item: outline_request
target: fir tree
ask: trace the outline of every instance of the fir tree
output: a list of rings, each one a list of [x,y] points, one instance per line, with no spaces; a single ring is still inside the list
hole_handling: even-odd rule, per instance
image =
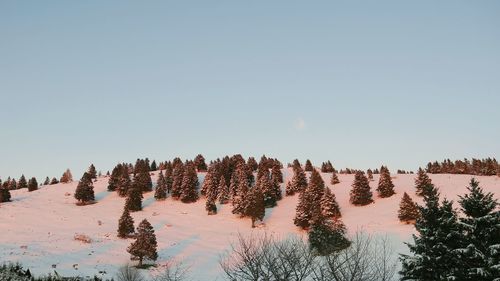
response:
[[[163,175],[162,171],[161,170],[158,176],[157,184],[154,197],[155,197],[156,200],[162,200],[166,199],[167,195],[166,184],[165,178]]]
[[[310,249],[316,254],[321,256],[325,256],[344,249],[350,246],[351,242],[346,238],[346,230],[345,226],[340,219],[328,220],[323,219],[319,220],[314,220],[309,231],[308,241]]]
[[[313,167],[311,162],[308,158],[306,161],[304,170],[307,172],[311,172],[313,171]]]
[[[245,216],[245,210],[247,201],[246,198],[248,192],[250,188],[243,165],[239,165],[236,170],[233,176],[234,180],[237,185],[235,188],[237,195],[232,199],[233,208],[232,213],[242,215],[240,216]]]
[[[263,220],[265,213],[265,209],[264,196],[259,188],[253,187],[244,198],[245,209],[244,212],[245,216],[250,217],[252,222],[252,228],[254,228],[256,220]]]
[[[35,177],[33,177],[29,180],[28,185],[28,190],[29,192],[34,191],[38,189],[38,183]]]
[[[373,202],[372,195],[367,177],[360,171],[356,172],[354,181],[352,185],[352,188],[350,192],[350,204],[361,206],[369,204]]]
[[[108,188],[107,186],[108,191],[114,191],[116,190],[118,185],[119,179],[126,168],[121,165],[123,164],[117,164],[113,169],[109,179],[108,180]]]
[[[157,242],[153,227],[145,218],[137,228],[136,240],[129,246],[127,250],[131,255],[132,257],[137,258],[139,261],[138,267],[142,267],[144,257],[145,258],[155,261],[158,257],[157,250]]]
[[[91,176],[86,172],[85,172],[79,182],[75,191],[74,197],[78,200],[80,204],[87,204],[94,201],[95,199],[92,180]]]
[[[333,172],[332,175],[330,182],[333,185],[340,183],[339,179],[337,175],[337,173]]]
[[[134,233],[134,222],[126,205],[125,206],[122,215],[119,220],[118,229],[118,237],[122,238],[126,238],[130,236],[130,235]]]
[[[132,183],[130,176],[127,169],[125,167],[121,169],[121,173],[118,177],[118,179],[116,185],[116,189],[119,196],[123,197],[127,196],[128,191],[131,187]]]
[[[299,202],[296,208],[296,215],[294,219],[294,223],[295,225],[304,229],[309,227],[313,214],[317,213],[321,213],[321,199],[324,193],[325,186],[320,174],[315,170],[313,170],[307,188],[299,194]]]
[[[127,197],[125,203],[125,208],[132,212],[139,211],[143,210],[142,209],[142,200],[143,196],[141,190],[134,184],[127,192]]]
[[[58,178],[53,177],[50,183],[50,185],[58,184],[60,182],[56,179]]]
[[[157,171],[158,169],[157,165],[155,160],[153,160],[153,162],[151,164],[150,171]]]
[[[187,164],[184,172],[183,179],[181,186],[182,194],[181,192],[180,200],[185,203],[197,202],[198,198],[198,193],[197,189],[199,184],[197,174],[195,168],[193,164]]]
[[[427,185],[423,193],[425,206],[419,207],[421,216],[417,220],[415,225],[418,235],[413,235],[414,244],[408,243],[407,245],[413,255],[401,255],[402,267],[400,273],[402,276],[402,280],[463,280],[463,276],[457,276],[460,266],[459,256],[455,251],[462,242],[456,214],[452,206],[452,202],[444,200],[441,206],[439,203],[439,195],[436,189],[431,185]]]
[[[5,202],[10,202],[11,198],[11,194],[9,190],[7,188],[1,187],[0,188],[0,203]]]
[[[71,173],[70,169],[67,169],[63,174],[60,180],[61,183],[68,183],[73,181],[72,173]]]
[[[297,167],[293,169],[294,173],[294,175],[291,181],[290,188],[287,188],[286,193],[286,195],[292,195],[298,192],[305,190],[308,184],[306,175],[304,171],[299,165],[298,167]]]
[[[21,189],[29,187],[28,186],[27,181],[24,175],[24,173],[19,179],[18,183],[17,184],[17,188]]]
[[[389,171],[387,167],[383,166],[382,166],[380,170],[380,175],[377,190],[379,197],[384,198],[390,197],[391,196],[395,194],[394,188],[394,184],[392,182],[391,176]]]
[[[229,188],[230,192],[230,197],[233,202],[236,197],[237,197],[239,192],[238,191],[238,182],[237,178],[236,173],[234,173],[231,175]]]
[[[417,179],[416,177],[415,182],[416,194],[419,196],[423,196],[425,190],[431,190],[429,189],[424,188],[429,185],[432,185],[432,181],[431,180],[422,168],[419,168],[417,175]]]
[[[336,200],[335,196],[327,186],[320,202],[322,216],[327,219],[336,218],[340,218],[341,216],[340,208]]]
[[[497,210],[498,204],[492,193],[485,193],[479,185],[479,182],[472,178],[467,188],[469,193],[460,197],[459,202],[465,217],[460,219],[464,244],[456,251],[460,254],[460,260],[464,266],[460,267],[464,272],[461,274],[467,277],[462,280],[475,280],[482,281],[499,280],[500,276],[500,251],[498,250],[500,246],[500,211]]]
[[[269,208],[274,207],[277,205],[277,201],[278,199],[272,183],[267,175],[263,175],[258,181],[256,187],[256,188],[260,189],[264,198],[264,204],[266,208]]]
[[[17,189],[17,183],[15,179],[10,179],[12,180],[8,181],[8,188],[9,190],[13,190]]]
[[[247,161],[247,165],[252,172],[255,172],[257,169],[258,168],[258,164],[254,157],[249,157]]]
[[[88,170],[88,172],[90,176],[92,179],[96,179],[97,177],[97,172],[95,166],[92,164],[91,164]]]
[[[208,213],[208,215],[213,215],[217,214],[217,208],[215,203],[212,199],[208,198],[206,202],[205,208]]]
[[[277,183],[283,183],[283,175],[281,171],[281,169],[279,165],[275,164],[272,168],[271,173],[272,178],[273,178],[279,182]]]
[[[208,169],[207,173],[204,179],[200,192],[202,195],[206,195],[208,191],[208,190],[212,190],[217,189],[218,185],[218,181],[220,177],[220,172],[219,172],[216,164],[212,164]]]
[[[172,179],[173,177],[171,193],[173,198],[175,199],[179,199],[181,195],[182,191],[182,186],[184,171],[184,167],[183,163],[176,165],[173,171]]]
[[[168,162],[165,166],[165,176],[166,189],[167,193],[171,193],[173,181],[173,177],[172,176],[173,172],[172,165],[169,163]]]
[[[198,172],[202,172],[207,171],[207,166],[205,162],[205,158],[200,154],[198,154],[195,158],[193,162],[194,162],[195,167]]]
[[[149,172],[149,166],[146,161],[142,161],[139,169],[138,170],[136,166],[136,173],[134,177],[134,181],[138,188],[143,192],[147,192],[152,191],[152,180]]]
[[[221,176],[219,181],[218,192],[218,199],[220,204],[227,204],[229,200],[230,197],[229,192],[229,188],[226,184],[224,176]]]
[[[405,192],[400,203],[400,207],[398,213],[398,217],[400,221],[407,223],[411,223],[416,221],[416,220],[420,215],[420,213],[417,204],[413,202],[413,201],[409,195]]]
[[[50,180],[49,177],[46,177],[46,178],[43,184],[45,187],[45,185],[49,185],[50,184]]]

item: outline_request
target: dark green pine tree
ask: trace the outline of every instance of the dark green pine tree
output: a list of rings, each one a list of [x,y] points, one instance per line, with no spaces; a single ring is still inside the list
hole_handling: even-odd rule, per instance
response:
[[[432,190],[430,189],[424,188],[429,185],[432,185],[432,181],[422,168],[419,168],[418,172],[417,173],[417,179],[416,177],[415,182],[416,194],[419,196],[423,196],[425,190]]]
[[[283,183],[283,175],[280,166],[278,164],[274,164],[272,168],[271,173],[272,178],[276,179],[278,182],[279,183]]]
[[[327,186],[323,195],[320,202],[322,215],[325,219],[340,218],[341,216],[340,208],[337,201],[335,196]]]
[[[53,177],[51,180],[50,185],[58,184],[60,182],[56,179],[58,178]]]
[[[157,250],[157,242],[155,233],[154,229],[150,223],[145,219],[143,219],[137,228],[136,240],[127,248],[127,252],[131,254],[132,257],[138,259],[139,261],[138,267],[142,267],[144,258],[156,261],[158,257]]]
[[[293,169],[294,173],[294,176],[293,176],[291,181],[290,188],[287,188],[286,193],[287,196],[293,195],[297,192],[301,192],[301,191],[305,190],[308,184],[306,175],[303,169],[299,166],[298,166]]]
[[[337,173],[333,172],[332,175],[331,180],[330,178],[330,183],[333,185],[340,183]]]
[[[45,187],[45,185],[49,185],[50,184],[50,180],[49,177],[46,177],[46,178],[43,184]]]
[[[204,155],[198,154],[193,161],[196,169],[199,172],[203,172],[207,171],[207,165],[203,156]]]
[[[418,235],[413,235],[414,243],[406,243],[413,255],[401,255],[402,269],[400,272],[403,280],[463,280],[464,276],[459,276],[459,271],[461,266],[460,257],[455,250],[463,243],[461,236],[456,213],[453,209],[452,202],[445,200],[440,206],[438,191],[431,185],[427,185],[423,193],[425,206],[419,206],[421,216],[417,220],[415,225]]]
[[[95,199],[92,180],[91,176],[86,171],[79,182],[75,191],[74,197],[78,200],[79,204],[85,205],[86,204],[93,202]]]
[[[256,227],[255,226],[255,222],[258,220],[262,221],[265,215],[265,207],[264,196],[259,188],[253,186],[246,195],[244,199],[245,210],[244,211],[244,215],[250,217],[252,222],[252,228]]]
[[[92,179],[96,179],[97,177],[97,172],[95,167],[92,163],[89,167],[88,172]]]
[[[116,189],[119,196],[123,197],[127,196],[128,192],[132,185],[132,182],[127,168],[123,167],[119,176],[118,180],[116,184]]]
[[[6,188],[2,186],[0,186],[0,203],[5,202],[10,202],[11,198],[11,194],[9,190]]]
[[[461,196],[459,202],[465,217],[460,218],[462,229],[464,243],[458,251],[463,265],[460,269],[464,270],[463,275],[467,277],[461,280],[470,280],[485,281],[500,280],[500,253],[499,249],[500,241],[500,212],[497,208],[499,204],[493,197],[493,193],[485,193],[479,185],[479,182],[472,178],[468,187],[469,193]]]
[[[142,210],[142,199],[143,197],[142,192],[139,187],[138,188],[135,184],[130,188],[128,189],[127,196],[125,204],[126,208],[131,212],[140,211]]]
[[[172,184],[171,195],[172,193],[172,198],[177,199],[179,199],[181,195],[182,191],[182,185],[184,173],[184,165],[182,162],[179,164],[177,164],[173,170],[172,179],[173,179]]]
[[[410,223],[414,223],[416,220],[420,215],[420,213],[417,205],[406,192],[405,192],[400,203],[400,207],[398,213],[398,217],[401,222]]]
[[[157,183],[157,184],[154,197],[155,197],[156,200],[165,200],[167,196],[167,193],[166,180],[161,170],[158,176]]]
[[[17,184],[17,188],[21,189],[23,188],[27,188],[28,186],[27,181],[24,175],[24,173],[19,179],[18,183]]]
[[[153,160],[153,162],[151,164],[150,171],[157,171],[158,169],[158,167],[155,160]]]
[[[193,164],[189,163],[190,164],[185,165],[185,169],[182,182],[181,187],[182,192],[181,193],[180,200],[184,203],[190,203],[195,202],[199,199],[198,192],[198,188],[199,184],[197,175],[196,170]]]
[[[218,199],[220,204],[226,204],[229,202],[230,196],[229,192],[230,192],[225,180],[225,177],[222,175],[220,178],[219,182],[218,191]]]
[[[134,181],[139,189],[143,192],[148,192],[152,191],[152,180],[149,172],[149,166],[145,164],[142,164],[139,169],[136,173],[134,177]]]
[[[111,174],[108,180],[108,188],[107,186],[108,191],[115,191],[117,188],[119,180],[122,174],[124,169],[126,170],[126,167],[122,167],[124,166],[121,164],[117,164],[113,169]]]
[[[29,192],[33,191],[38,190],[38,183],[35,177],[32,177],[28,182],[28,190]]]
[[[128,209],[125,204],[124,209],[122,215],[119,220],[117,233],[118,231],[118,237],[122,238],[126,238],[130,236],[130,235],[134,233],[134,221],[130,214],[130,213]]]
[[[173,176],[172,178],[173,170],[172,165],[169,163],[168,162],[165,166],[165,176],[164,174],[166,184],[166,188],[167,194],[170,193],[171,193],[173,181]]]
[[[380,175],[377,190],[379,197],[383,198],[387,198],[395,194],[394,187],[388,167],[382,166],[380,170]]]
[[[350,192],[350,203],[354,205],[361,206],[367,205],[373,202],[372,195],[367,177],[360,171],[356,172],[354,181],[352,185],[352,188]]]
[[[257,183],[256,188],[260,189],[264,198],[264,204],[266,208],[276,207],[277,203],[278,198],[276,197],[277,195],[273,187],[273,185],[269,177],[269,175],[262,175],[260,179],[259,179]]]
[[[311,172],[313,171],[313,167],[311,162],[308,158],[306,161],[304,170],[307,172]]]
[[[345,226],[340,218],[330,219],[325,218],[318,209],[316,209],[310,226],[308,240],[311,251],[317,255],[325,256],[344,249],[350,246],[351,242],[346,237],[346,230]]]
[[[304,229],[309,227],[312,217],[315,212],[321,213],[321,199],[323,195],[325,190],[325,186],[320,174],[314,169],[311,174],[308,186],[304,191],[299,194],[299,202],[296,208],[296,215],[294,219],[294,223],[295,225]]]

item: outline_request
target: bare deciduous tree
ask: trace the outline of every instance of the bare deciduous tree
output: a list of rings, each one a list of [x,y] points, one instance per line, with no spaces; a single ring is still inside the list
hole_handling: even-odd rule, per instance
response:
[[[124,265],[125,266],[120,267],[117,273],[116,277],[118,281],[144,281],[145,279],[137,268],[133,267],[128,264]]]

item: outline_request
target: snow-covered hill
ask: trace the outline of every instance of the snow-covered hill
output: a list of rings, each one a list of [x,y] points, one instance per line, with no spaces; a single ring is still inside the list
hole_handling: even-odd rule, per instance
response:
[[[73,195],[77,182],[40,187],[39,191],[16,190],[11,192],[13,202],[0,204],[0,263],[18,261],[37,274],[52,273],[55,269],[59,274],[87,276],[107,272],[103,277],[111,278],[118,267],[128,262],[130,257],[126,250],[132,240],[119,239],[116,235],[117,223],[122,212],[125,199],[112,192],[107,191],[107,178],[102,177],[94,184],[97,204],[86,206],[76,206]],[[298,195],[284,198],[277,207],[266,210],[265,223],[252,230],[250,219],[241,219],[231,213],[231,205],[218,205],[219,214],[212,216],[206,215],[204,198],[193,204],[186,204],[170,199],[158,202],[153,198],[154,192],[144,194],[143,211],[131,213],[136,223],[147,217],[155,229],[159,247],[157,263],[161,266],[151,271],[159,270],[169,259],[180,260],[191,266],[191,274],[194,280],[221,280],[221,270],[218,263],[220,255],[229,248],[229,243],[235,240],[237,233],[266,232],[284,236],[290,233],[306,235],[292,224]],[[414,230],[413,226],[400,223],[397,218],[397,212],[402,195],[406,191],[416,202],[421,203],[421,199],[414,195],[414,175],[392,175],[397,195],[384,199],[376,198],[373,204],[362,207],[356,207],[349,204],[349,192],[354,175],[338,175],[341,183],[331,187],[341,207],[344,222],[351,233],[361,230],[371,233],[388,235],[397,252],[407,252],[402,241],[409,241]],[[430,175],[434,184],[439,188],[442,198],[456,200],[458,195],[464,194],[471,175]],[[480,184],[486,191],[494,192],[496,198],[500,198],[500,177],[478,177]],[[85,234],[93,241],[88,244],[74,240],[75,234]],[[374,181],[370,184],[374,193],[378,180],[378,175],[374,175]],[[291,178],[292,170],[284,169],[286,181]],[[324,181],[329,187],[329,174],[323,174]],[[201,182],[205,174],[198,174]],[[152,179],[155,183],[157,173]]]

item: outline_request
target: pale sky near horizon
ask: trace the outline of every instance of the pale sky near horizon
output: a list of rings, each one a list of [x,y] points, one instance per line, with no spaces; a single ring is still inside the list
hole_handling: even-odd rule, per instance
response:
[[[0,6],[0,177],[36,176],[40,182],[47,176],[60,176],[68,166],[77,180],[91,162],[104,173],[120,161],[134,162],[139,156],[162,161],[175,157],[190,158],[201,152],[208,160],[237,153],[258,158],[263,154],[288,162],[295,158],[312,160],[315,165],[330,159],[335,167],[374,168],[386,163],[391,169],[415,169],[431,160],[498,157],[500,152],[500,1],[83,1],[24,1],[2,0]]]

